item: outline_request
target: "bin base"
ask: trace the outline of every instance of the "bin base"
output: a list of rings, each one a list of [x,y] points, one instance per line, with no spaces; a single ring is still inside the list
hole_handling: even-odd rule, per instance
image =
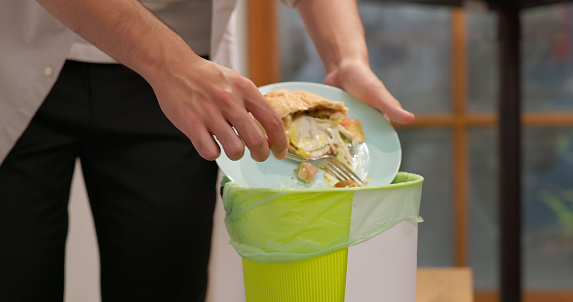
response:
[[[243,270],[245,286],[246,302],[344,302],[346,282],[348,247],[319,257],[304,261],[292,263],[261,263],[243,259]]]

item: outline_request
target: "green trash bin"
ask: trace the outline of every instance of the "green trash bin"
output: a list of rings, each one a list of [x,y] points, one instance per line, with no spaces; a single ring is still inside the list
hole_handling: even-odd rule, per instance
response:
[[[284,189],[250,188],[231,182],[223,183],[223,202],[226,213],[225,222],[230,238],[230,243],[242,258],[246,302],[324,302],[353,301],[346,294],[346,279],[349,248],[376,237],[406,219],[413,219],[417,222],[421,221],[419,214],[423,177],[415,174],[399,172],[391,185],[373,187],[330,189]],[[413,288],[415,296],[415,277]]]

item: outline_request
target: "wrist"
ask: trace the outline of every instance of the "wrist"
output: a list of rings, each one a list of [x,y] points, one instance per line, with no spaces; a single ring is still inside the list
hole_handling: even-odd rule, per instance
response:
[[[371,70],[368,62],[368,58],[358,57],[354,58],[346,58],[342,60],[336,64],[331,64],[330,67],[326,71],[326,78],[325,83],[334,86],[338,87],[343,88],[342,85],[345,81],[344,77],[346,77],[350,74],[356,74],[357,72],[362,74],[371,72]]]
[[[136,66],[133,69],[137,72],[151,84],[167,81],[175,75],[180,73],[179,71],[184,70],[196,65],[202,58],[195,54],[191,48],[178,36],[176,35],[165,40],[154,47],[147,49],[145,54],[133,56],[136,61],[132,63]]]
[[[339,47],[337,51],[333,51],[327,55],[323,56],[324,66],[327,74],[336,70],[342,69],[348,66],[357,65],[362,65],[369,66],[369,57],[365,47],[356,47],[352,48],[348,47]]]

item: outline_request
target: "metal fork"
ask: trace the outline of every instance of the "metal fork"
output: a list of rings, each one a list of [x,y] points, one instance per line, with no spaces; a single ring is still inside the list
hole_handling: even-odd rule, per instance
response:
[[[365,183],[353,172],[352,168],[351,168],[334,157],[330,155],[326,155],[321,157],[315,158],[306,158],[296,154],[289,152],[287,154],[287,158],[294,161],[301,162],[307,162],[327,172],[336,178],[340,181],[348,180],[352,180],[357,182],[362,185]]]

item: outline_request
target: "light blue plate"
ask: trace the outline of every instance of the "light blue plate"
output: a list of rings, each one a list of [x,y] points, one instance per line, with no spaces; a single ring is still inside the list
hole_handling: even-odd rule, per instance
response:
[[[342,101],[349,108],[348,116],[361,121],[366,141],[357,148],[355,171],[363,179],[369,178],[368,186],[376,186],[390,184],[399,169],[401,161],[401,147],[397,134],[389,122],[376,110],[362,103],[341,89],[322,84],[303,82],[283,82],[260,87],[259,90],[264,94],[276,89],[283,88],[293,90],[304,90],[321,96],[334,101]],[[264,163],[256,162],[250,156],[248,149],[246,149],[243,158],[237,161],[232,161],[227,158],[223,150],[220,157],[216,160],[221,170],[233,181],[248,187],[257,188],[325,188],[327,184],[322,171],[319,172],[312,183],[306,184],[298,179],[294,171],[298,169],[299,164],[289,160],[277,160],[271,155]]]

